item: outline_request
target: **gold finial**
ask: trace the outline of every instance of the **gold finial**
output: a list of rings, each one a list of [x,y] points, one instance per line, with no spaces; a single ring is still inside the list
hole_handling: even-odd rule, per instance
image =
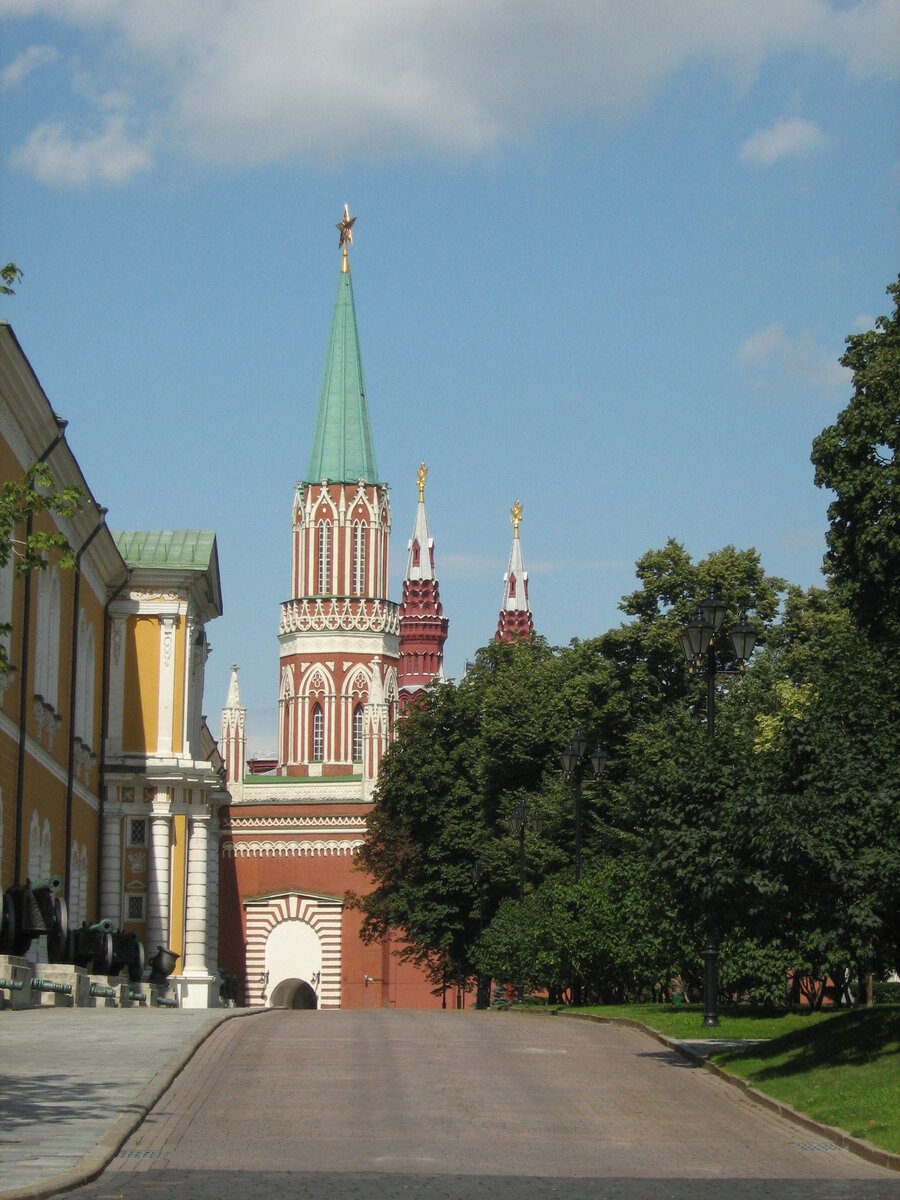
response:
[[[514,539],[519,539],[519,525],[522,519],[523,507],[520,501],[517,498],[510,510],[511,519],[514,529]]]
[[[425,462],[422,461],[417,472],[417,477],[419,497],[419,501],[420,503],[424,501],[425,484],[428,472]]]
[[[342,273],[349,273],[348,254],[348,244],[352,244],[352,227],[357,217],[350,217],[347,204],[345,204],[343,218],[336,226],[339,231],[339,247],[342,251]]]

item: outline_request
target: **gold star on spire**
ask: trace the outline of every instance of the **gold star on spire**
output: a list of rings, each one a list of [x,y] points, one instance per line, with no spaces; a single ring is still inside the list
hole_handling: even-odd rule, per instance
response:
[[[347,204],[345,204],[343,218],[336,226],[339,231],[339,247],[342,251],[342,272],[346,273],[349,271],[347,246],[353,242],[352,235],[352,227],[357,217],[350,217]]]
[[[424,499],[425,484],[428,472],[425,462],[422,461],[417,472],[417,478],[419,494],[419,501],[423,503]]]
[[[519,525],[521,521],[523,512],[523,506],[517,498],[510,510],[511,519],[514,529],[514,539],[518,539],[519,535]]]

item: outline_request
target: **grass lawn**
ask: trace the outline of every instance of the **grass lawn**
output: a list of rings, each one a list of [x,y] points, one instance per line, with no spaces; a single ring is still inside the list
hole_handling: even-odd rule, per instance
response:
[[[598,1016],[631,1018],[674,1038],[769,1039],[762,1044],[738,1049],[719,1049],[710,1056],[718,1065],[752,1083],[755,1087],[815,1119],[900,1154],[900,1006],[878,1006],[871,1009],[779,1014],[721,1009],[719,1028],[702,1028],[702,1009],[648,1005],[593,1007],[580,1010]]]

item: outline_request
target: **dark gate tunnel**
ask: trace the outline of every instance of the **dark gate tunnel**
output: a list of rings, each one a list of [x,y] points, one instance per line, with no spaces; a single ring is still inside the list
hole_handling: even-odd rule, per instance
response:
[[[291,978],[280,982],[271,993],[270,1006],[274,1008],[309,1010],[317,1008],[317,996],[310,984],[303,980]]]

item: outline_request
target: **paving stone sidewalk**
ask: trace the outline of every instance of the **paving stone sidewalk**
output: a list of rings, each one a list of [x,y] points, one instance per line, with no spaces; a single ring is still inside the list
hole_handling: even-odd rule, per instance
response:
[[[261,1010],[92,1009],[38,1008],[0,1013],[0,1200],[19,1200],[42,1196],[84,1180],[110,1157],[210,1033],[224,1020],[253,1014]]]

